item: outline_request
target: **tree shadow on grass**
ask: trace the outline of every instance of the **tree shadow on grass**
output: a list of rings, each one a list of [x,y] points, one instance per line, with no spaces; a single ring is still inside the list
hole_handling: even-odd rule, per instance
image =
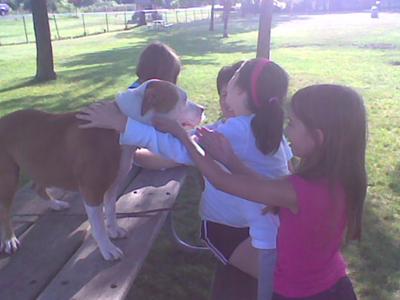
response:
[[[391,174],[390,180],[389,187],[392,191],[398,195],[400,195],[400,163],[398,163],[393,172],[393,174]]]
[[[75,69],[58,72],[59,75],[64,77],[68,80],[83,83],[84,86],[93,84],[97,84],[99,89],[106,86],[102,82],[104,76],[112,77],[111,84],[116,84],[122,87],[128,86],[131,82],[122,82],[119,84],[120,79],[128,74],[132,74],[132,81],[134,78],[134,72],[136,63],[141,52],[145,46],[154,41],[160,41],[166,43],[176,50],[181,57],[184,65],[217,65],[220,63],[216,59],[206,55],[209,54],[250,53],[256,53],[256,45],[250,44],[244,40],[226,39],[222,39],[219,33],[207,31],[208,23],[200,23],[195,26],[186,24],[177,24],[176,28],[167,31],[159,32],[145,30],[138,30],[127,32],[123,32],[116,35],[117,38],[128,39],[132,36],[136,38],[140,37],[141,41],[132,45],[98,52],[88,53],[76,56],[65,63],[61,64],[62,67]],[[258,22],[245,22],[232,25],[232,36],[238,33],[258,30]],[[274,22],[274,27],[280,22],[285,21],[285,17],[283,20]]]
[[[0,89],[0,93],[5,92],[11,91],[14,90],[21,88],[27,87],[37,83],[34,79],[33,77],[31,78],[22,79],[21,82],[18,83],[2,89]]]
[[[21,109],[37,109],[55,113],[71,111],[75,111],[84,105],[88,103],[88,99],[92,98],[97,89],[95,85],[91,87],[85,87],[85,92],[78,95],[74,94],[72,91],[68,92],[63,91],[45,94],[38,96],[32,96],[26,97],[26,96],[11,98],[1,102],[1,111],[5,114]],[[97,99],[93,99],[93,101],[110,100],[110,97],[104,96]],[[115,95],[110,96],[114,98]]]
[[[93,101],[113,98],[118,92],[126,88],[136,79],[135,70],[139,56],[144,47],[153,41],[158,40],[166,43],[173,47],[181,57],[184,65],[205,66],[210,65],[217,66],[221,63],[213,56],[207,54],[256,53],[256,45],[249,43],[244,39],[235,38],[236,34],[258,30],[258,17],[248,20],[231,21],[231,38],[221,39],[221,33],[217,31],[208,32],[208,22],[198,22],[194,24],[177,24],[176,28],[163,32],[151,32],[140,29],[118,33],[116,38],[127,39],[140,37],[139,41],[114,49],[82,54],[69,58],[67,62],[56,63],[58,80],[46,83],[35,83],[31,78],[23,78],[10,86],[3,88],[0,92],[8,92],[32,86],[36,87],[42,85],[54,85],[54,89],[42,96],[15,97],[1,102],[3,114],[22,108],[37,108],[52,111],[74,110],[84,104]],[[72,84],[73,93],[68,91],[57,92],[57,84]],[[274,22],[274,27],[280,22],[285,22],[293,19],[278,17]],[[112,87],[116,87],[113,92]]]
[[[128,47],[118,48],[79,55],[70,59],[68,63],[55,64],[64,67],[73,67],[80,66],[80,69],[61,71],[57,72],[58,78],[73,82],[84,81],[79,83],[85,86],[96,84],[99,89],[111,83],[118,83],[121,77],[132,73],[132,82],[135,76],[134,72],[138,57],[145,46],[151,42],[158,40],[166,43],[177,50],[184,64],[203,65],[217,65],[218,63],[213,59],[205,57],[210,53],[214,54],[219,53],[223,54],[240,52],[241,53],[256,53],[256,44],[250,44],[243,40],[238,41],[233,38],[237,34],[249,32],[258,31],[258,17],[253,17],[246,19],[232,19],[230,23],[231,38],[226,39],[222,39],[219,29],[223,25],[216,22],[216,30],[212,32],[208,31],[209,20],[203,21],[198,21],[192,24],[175,24],[174,27],[167,31],[151,31],[144,29],[136,29],[116,34],[116,38],[127,39],[131,37],[139,37],[143,40]],[[0,92],[7,92],[39,84],[28,78],[21,82],[2,89]],[[273,28],[280,23],[306,17],[302,16],[289,17],[277,15],[274,19]],[[123,82],[120,86],[130,85],[131,82]],[[110,80],[105,80],[103,85],[104,77],[110,77]]]
[[[361,299],[394,299],[393,296],[400,288],[400,239],[397,238],[399,233],[396,229],[391,226],[391,222],[381,216],[379,209],[367,206],[364,216],[363,240],[357,245],[349,246],[346,252],[350,254],[350,268],[354,271],[351,276],[355,281],[355,286]]]
[[[135,79],[135,66],[138,56],[138,55],[145,45],[138,45],[140,46],[121,48],[100,52],[90,53],[79,56],[62,65],[65,67],[72,67],[79,66],[79,69],[67,70],[58,72],[59,75],[69,82],[75,82],[84,88],[87,86],[96,86],[98,90],[115,85],[119,86],[123,89],[128,87]],[[129,78],[127,82],[122,81],[122,77],[126,76],[127,74]]]

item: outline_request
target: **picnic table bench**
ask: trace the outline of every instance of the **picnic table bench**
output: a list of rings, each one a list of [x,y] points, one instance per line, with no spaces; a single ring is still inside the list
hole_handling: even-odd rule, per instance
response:
[[[125,255],[121,261],[108,262],[103,259],[92,236],[88,232],[89,225],[79,193],[67,192],[64,198],[71,206],[68,210],[59,212],[51,211],[45,201],[36,199],[31,189],[27,185],[17,193],[13,209],[13,224],[22,245],[21,249],[12,256],[0,254],[0,299],[41,299],[45,300],[82,299],[123,299],[127,294],[141,267],[154,241],[173,205],[186,175],[184,166],[163,171],[153,171],[136,168],[130,174],[130,180],[123,194],[117,202],[117,213],[131,213],[130,217],[119,220],[119,224],[128,230],[128,238],[114,241],[114,243],[124,251]],[[202,248],[192,247],[194,251]],[[187,247],[182,241],[181,246]]]
[[[120,218],[118,223],[128,231],[128,238],[114,241],[124,252],[123,260],[111,262],[103,260],[96,243],[89,232],[89,225],[80,194],[76,192],[66,192],[62,199],[68,202],[71,206],[68,210],[56,212],[49,209],[46,201],[40,200],[28,184],[18,191],[13,207],[13,222],[16,233],[23,245],[18,252],[11,256],[0,254],[0,299],[19,300],[40,299],[44,300],[85,299],[125,299],[164,222],[176,246],[182,250],[192,252],[208,252],[208,248],[193,246],[181,240],[174,230],[171,210],[181,187],[186,177],[186,169],[181,167],[160,171],[154,171],[134,168],[128,176],[126,187],[117,203],[117,214],[127,218]],[[256,300],[256,281],[234,267],[218,264],[211,294],[211,300]]]

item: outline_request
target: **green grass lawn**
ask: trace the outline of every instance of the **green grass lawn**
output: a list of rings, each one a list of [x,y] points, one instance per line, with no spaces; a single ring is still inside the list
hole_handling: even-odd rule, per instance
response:
[[[346,248],[345,253],[349,263],[350,273],[360,299],[377,300],[400,299],[400,102],[400,14],[381,13],[379,19],[371,19],[368,13],[352,14],[300,16],[275,16],[272,43],[272,58],[286,69],[291,77],[290,93],[304,86],[316,83],[340,83],[352,86],[363,95],[368,109],[369,127],[368,165],[369,177],[368,199],[366,204],[363,240]],[[178,83],[188,91],[191,98],[207,107],[208,122],[214,122],[219,116],[215,79],[220,67],[255,55],[258,23],[256,17],[246,20],[232,19],[230,39],[221,39],[221,24],[214,33],[207,32],[208,24],[198,23],[175,25],[168,31],[158,32],[143,29],[112,33],[71,40],[53,42],[57,80],[47,83],[31,85],[30,81],[35,73],[35,44],[0,47],[0,116],[18,109],[33,107],[53,111],[74,110],[97,100],[111,99],[135,80],[135,65],[141,49],[152,40],[159,40],[169,43],[181,55],[184,68]],[[209,255],[194,255],[177,251],[166,238],[166,234],[161,234],[152,250],[130,294],[133,299],[159,300],[174,299],[207,299],[211,283],[215,260]],[[200,194],[197,173],[193,170],[177,202],[180,208],[176,215],[179,232],[188,240],[198,243],[198,228],[197,205]]]

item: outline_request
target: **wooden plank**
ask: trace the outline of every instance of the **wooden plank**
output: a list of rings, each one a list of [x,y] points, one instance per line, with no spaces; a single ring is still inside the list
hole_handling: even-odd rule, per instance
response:
[[[68,260],[83,242],[89,226],[87,222],[83,222],[87,219],[82,203],[82,200],[78,192],[67,192],[59,199],[70,203],[71,207],[65,211],[55,212],[50,209],[47,201],[41,199],[31,188],[30,182],[16,192],[12,208],[14,229],[21,242],[22,247],[14,256],[0,255],[0,299],[34,299]],[[127,183],[140,173],[140,168],[134,168],[128,176]]]
[[[65,212],[46,211],[45,215],[38,218],[36,222],[25,232],[20,236],[21,248],[17,253],[12,256],[8,256],[4,255],[0,256],[0,299],[34,299],[79,247],[87,234],[87,226],[86,217],[83,213],[83,207],[81,199],[74,194],[70,194],[71,200],[70,202],[71,206],[67,213],[78,213],[78,216],[59,216]],[[34,201],[30,201],[31,205],[29,211],[19,208],[19,212],[41,212],[34,209]]]
[[[33,182],[28,182],[30,183],[25,184],[22,188],[18,190],[15,196],[12,207],[12,217],[13,227],[15,231],[17,237],[21,236],[30,226],[38,220],[39,216],[51,212],[48,201],[41,199],[31,187]],[[66,192],[57,200],[62,200],[68,202],[72,199],[76,198],[77,194],[73,192]],[[72,211],[67,210],[69,214]],[[26,216],[27,213],[30,216]]]
[[[28,183],[19,190],[17,192],[14,199],[12,207],[12,214],[24,214],[28,213],[33,214],[40,214],[45,213],[48,209],[48,204],[44,201],[39,199],[35,192],[30,188],[32,183]],[[27,217],[12,217],[12,221],[16,236],[19,237],[39,218],[37,216],[33,216]]]
[[[29,182],[22,187],[22,188],[18,190],[15,196],[12,207],[12,220],[14,229],[17,237],[19,237],[38,220],[39,216],[51,212],[48,201],[41,199],[31,187],[33,182]],[[67,191],[61,194],[61,196],[56,199],[68,202],[72,201],[77,198],[81,199],[78,192]],[[123,185],[125,189],[140,172],[142,168],[134,167],[129,173]],[[83,206],[76,205],[64,212],[68,214],[81,213],[85,213]],[[26,216],[27,213],[30,216]]]
[[[126,296],[154,240],[163,224],[168,212],[154,213],[149,217],[119,219],[119,224],[128,231],[128,239],[114,241],[116,245],[124,251],[125,256],[121,261],[109,262],[103,260],[92,237],[88,237],[81,247],[56,276],[43,292],[39,295],[38,299],[46,300],[53,299],[122,299]],[[143,170],[128,187],[127,192],[117,203],[117,212],[135,212],[161,208],[172,207],[186,174],[185,168],[180,167],[163,171]]]

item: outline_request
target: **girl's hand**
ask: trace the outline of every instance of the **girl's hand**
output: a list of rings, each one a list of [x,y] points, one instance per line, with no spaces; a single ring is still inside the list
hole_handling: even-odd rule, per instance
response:
[[[201,146],[206,152],[208,154],[215,160],[220,162],[226,166],[236,157],[230,143],[221,133],[210,130],[207,128],[203,127],[196,130],[196,135],[198,139],[198,142]]]
[[[183,139],[187,137],[187,134],[183,127],[175,120],[172,120],[167,118],[163,116],[155,116],[152,121],[155,128],[160,131],[163,132],[169,133],[182,140]]]
[[[269,213],[276,215],[279,213],[280,209],[278,206],[268,206],[262,209],[262,215],[265,215]]]
[[[127,121],[127,117],[122,113],[115,102],[102,101],[104,102],[98,102],[91,105],[82,109],[77,115],[76,113],[76,118],[89,122],[78,126],[81,128],[100,128],[113,129],[119,132],[124,132],[126,125]]]

